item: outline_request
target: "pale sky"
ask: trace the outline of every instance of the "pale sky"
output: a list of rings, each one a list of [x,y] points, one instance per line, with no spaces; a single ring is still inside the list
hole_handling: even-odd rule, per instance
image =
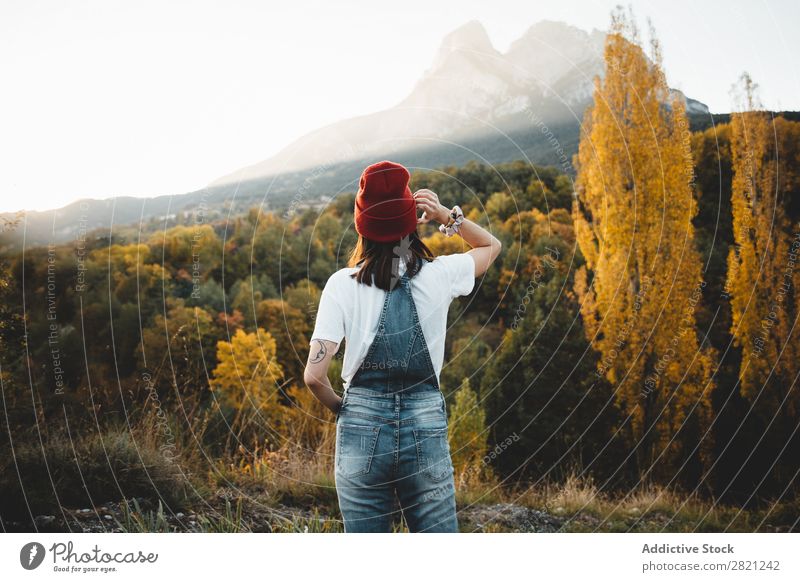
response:
[[[55,208],[83,197],[105,198],[117,195],[149,196],[189,192],[241,167],[268,158],[297,137],[324,124],[390,107],[401,101],[431,62],[444,35],[471,19],[481,20],[497,50],[503,51],[538,20],[560,20],[586,30],[608,28],[610,10],[619,0],[498,0],[310,1],[152,1],[4,0],[0,5],[0,211]],[[794,0],[684,1],[662,2],[644,0],[631,2],[644,30],[644,17],[651,17],[661,41],[669,84],[708,105],[714,113],[731,111],[730,85],[747,69],[760,86],[762,102],[770,109],[800,110],[800,79],[798,75],[800,4]]]

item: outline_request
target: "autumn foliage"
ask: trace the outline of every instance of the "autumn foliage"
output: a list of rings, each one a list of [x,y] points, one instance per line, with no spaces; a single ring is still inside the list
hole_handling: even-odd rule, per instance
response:
[[[800,122],[790,114],[775,115],[759,108],[750,77],[742,77],[744,100],[736,114],[703,119],[688,115],[683,98],[668,88],[655,35],[645,51],[632,18],[617,10],[605,46],[603,75],[594,80],[594,103],[585,111],[572,175],[523,160],[490,166],[476,162],[413,173],[411,187],[433,189],[447,207],[458,203],[469,218],[489,228],[502,242],[504,251],[467,297],[456,298],[450,307],[440,383],[449,414],[449,437],[461,495],[492,490],[525,491],[542,483],[594,480],[589,492],[628,491],[645,483],[749,503],[796,493],[800,462],[797,319],[800,312]],[[104,435],[125,435],[119,461],[130,476],[144,434],[148,460],[157,457],[165,479],[171,479],[178,461],[165,461],[159,447],[180,451],[179,459],[219,484],[233,474],[259,484],[284,480],[308,508],[317,501],[301,488],[309,479],[323,482],[330,495],[335,432],[334,417],[301,382],[321,291],[331,274],[344,266],[357,238],[352,227],[353,193],[282,208],[256,208],[202,221],[192,207],[132,231],[91,233],[82,249],[70,242],[0,256],[0,376],[3,394],[0,433],[27,444],[29,466],[39,471],[42,441],[74,473],[74,452],[59,444],[61,430],[87,436],[81,454],[95,459]],[[430,224],[419,232],[436,255],[464,252],[468,247],[459,237],[445,238]],[[10,439],[0,440],[0,478],[17,479]],[[342,392],[342,345],[328,372],[335,390]],[[17,494],[3,498],[0,512],[25,506]]]
[[[595,102],[587,111],[577,161],[575,228],[587,268],[576,275],[587,336],[600,354],[598,373],[610,382],[614,397],[627,418],[624,428],[640,474],[673,475],[677,470],[692,471],[694,479],[709,465],[712,379],[712,354],[700,343],[695,314],[704,286],[693,224],[697,209],[692,186],[693,170],[687,118],[682,100],[669,94],[661,66],[659,44],[653,39],[649,59],[638,42],[638,32],[633,21],[617,11],[605,45],[606,77],[595,81]]]

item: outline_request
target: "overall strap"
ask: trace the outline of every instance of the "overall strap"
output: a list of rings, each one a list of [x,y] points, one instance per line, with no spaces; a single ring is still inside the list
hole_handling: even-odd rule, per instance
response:
[[[405,272],[399,279],[400,286],[396,285],[386,293],[375,336],[359,369],[351,380],[351,385],[361,385],[385,392],[394,392],[427,389],[438,389],[438,383],[421,326],[411,288],[410,278]]]

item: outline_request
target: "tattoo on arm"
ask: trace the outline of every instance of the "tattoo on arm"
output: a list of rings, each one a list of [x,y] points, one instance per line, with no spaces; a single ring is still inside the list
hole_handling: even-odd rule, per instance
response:
[[[322,361],[325,357],[327,353],[327,349],[322,341],[318,340],[314,340],[319,348],[314,351],[312,349],[312,354],[310,359],[311,363],[318,363]]]

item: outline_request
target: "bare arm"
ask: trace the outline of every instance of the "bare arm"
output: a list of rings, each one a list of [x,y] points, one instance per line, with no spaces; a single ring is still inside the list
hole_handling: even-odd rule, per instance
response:
[[[475,278],[485,273],[499,255],[502,248],[501,242],[481,226],[465,218],[460,227],[459,235],[473,248],[467,253],[472,255],[475,263]],[[424,211],[422,217],[418,219],[418,223],[426,223],[433,220],[441,224],[446,224],[450,210],[440,203],[437,195],[430,190],[422,189],[414,193],[418,208]]]
[[[335,413],[338,411],[342,399],[333,389],[327,374],[331,361],[336,352],[338,344],[329,340],[312,339],[310,346],[309,356],[304,373],[304,381],[318,400],[324,405]]]

